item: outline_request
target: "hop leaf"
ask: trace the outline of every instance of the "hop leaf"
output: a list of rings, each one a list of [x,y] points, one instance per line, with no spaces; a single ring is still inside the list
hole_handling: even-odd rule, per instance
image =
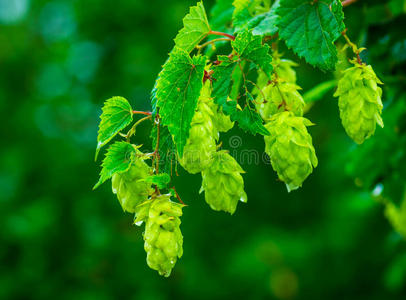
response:
[[[356,143],[361,144],[372,135],[374,134],[377,122],[383,128],[383,122],[381,116],[383,106],[381,99],[382,89],[377,85],[382,83],[377,77],[371,66],[361,65],[357,64],[356,66],[349,68],[344,72],[344,76],[339,80],[337,92],[333,95],[340,97],[338,101],[342,123],[347,133]]]
[[[107,152],[102,164],[102,169],[100,173],[100,178],[98,182],[93,189],[95,189],[104,182],[112,177],[114,173],[120,173],[128,171],[134,159],[135,155],[135,148],[131,144],[124,142],[116,142],[108,148]]]
[[[249,30],[244,30],[239,33],[234,41],[232,41],[232,46],[237,53],[239,57],[253,63],[257,68],[262,69],[269,78],[271,78],[272,68],[271,62],[272,58],[269,54],[269,46],[266,44],[262,44],[262,38],[259,36],[254,36]]]
[[[305,127],[313,124],[305,118],[294,116],[293,112],[283,112],[273,115],[266,127],[270,132],[270,136],[264,137],[265,141],[265,152],[269,155],[273,169],[277,172],[279,179],[285,182],[289,192],[302,186],[303,181],[312,173],[313,168],[317,166],[318,162],[312,142],[312,138]]]
[[[184,27],[180,30],[175,39],[176,46],[188,52],[192,51],[198,43],[206,37],[210,31],[210,26],[208,22],[206,14],[205,9],[202,2],[200,2],[195,6],[191,7],[189,14],[187,14],[183,20]]]
[[[238,201],[247,202],[247,197],[244,191],[244,183],[241,175],[244,171],[234,158],[225,151],[218,151],[213,156],[213,161],[209,168],[202,171],[202,186],[201,191],[205,191],[205,199],[212,209],[218,211],[224,211],[233,214],[237,208]]]
[[[191,124],[189,138],[185,146],[183,155],[180,160],[180,164],[190,173],[194,174],[200,172],[210,164],[212,160],[212,155],[216,150],[216,140],[218,136],[218,133],[213,122],[214,114],[210,107],[213,100],[210,97],[210,81],[207,80],[199,98],[197,111],[196,111]]]
[[[113,97],[105,101],[102,109],[102,113],[100,117],[101,121],[99,125],[98,137],[97,138],[98,143],[97,145],[95,159],[97,159],[98,154],[101,148],[105,145],[116,135],[123,129],[131,123],[133,119],[133,111],[131,106],[125,98],[121,97]]]
[[[338,59],[337,58],[337,50],[334,44],[344,29],[343,17],[341,2],[338,0],[317,1],[309,0],[280,0],[280,6],[276,9],[276,13],[279,17],[277,23],[279,30],[279,36],[286,41],[287,46],[293,49],[300,57],[304,57],[308,63],[319,67],[323,70],[333,70]],[[332,4],[332,9],[328,6]]]
[[[275,35],[278,31],[276,24],[279,17],[275,12],[276,12],[276,10],[279,6],[279,0],[276,0],[273,4],[270,11],[264,13],[259,23],[254,26],[252,33],[255,35],[266,36],[271,35]]]
[[[114,194],[117,194],[117,197],[124,211],[134,213],[138,204],[147,201],[149,193],[151,192],[151,184],[145,180],[149,176],[151,171],[149,166],[145,163],[141,157],[135,156],[131,165],[127,172],[116,173],[112,175],[112,190]],[[137,154],[141,156],[141,152],[137,150]]]
[[[202,86],[203,77],[206,57],[202,56],[194,56],[192,59],[187,52],[179,48],[175,48],[171,53],[168,62],[165,64],[158,80],[156,92],[157,101],[157,105],[160,109],[160,115],[162,120],[162,124],[168,126],[169,131],[173,137],[175,143],[180,156],[182,156],[184,146],[189,135],[190,127]]]
[[[161,195],[151,201],[149,205],[143,207],[148,209],[148,218],[146,218],[146,226],[144,234],[144,248],[147,254],[147,263],[150,268],[158,271],[160,275],[167,277],[169,276],[178,258],[182,257],[183,251],[183,237],[180,228],[181,221],[179,217],[182,215],[182,205],[175,203],[170,200],[170,194],[166,195]],[[144,215],[147,210],[144,209]]]
[[[163,189],[167,187],[171,179],[169,175],[166,173],[162,173],[160,174],[148,176],[145,180],[147,182],[156,185],[159,189]]]

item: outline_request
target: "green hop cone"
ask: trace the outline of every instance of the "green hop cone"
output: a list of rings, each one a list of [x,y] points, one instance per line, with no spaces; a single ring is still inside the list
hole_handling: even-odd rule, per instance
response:
[[[144,181],[150,174],[150,167],[145,163],[143,159],[136,157],[134,161],[128,171],[123,173],[117,173],[113,174],[112,179],[112,190],[114,194],[117,194],[117,197],[124,211],[134,213],[137,205],[147,200],[149,194],[151,190],[151,184]]]
[[[213,102],[211,106],[211,108],[213,112],[213,122],[217,131],[220,132],[226,132],[232,129],[234,125],[235,122],[231,121],[230,116],[225,115],[222,110],[222,108],[217,105],[217,104]]]
[[[274,115],[265,126],[269,130],[270,135],[264,137],[265,141],[265,152],[269,155],[273,169],[277,172],[279,179],[285,183],[289,192],[300,187],[305,179],[312,173],[313,169],[317,166],[318,162],[312,142],[312,138],[308,132],[306,126],[314,125],[308,119],[296,116],[291,112],[283,112]]]
[[[224,211],[233,214],[237,208],[238,201],[247,202],[247,196],[244,190],[244,183],[241,175],[244,171],[234,158],[225,151],[218,151],[213,156],[213,161],[209,168],[202,171],[202,185],[201,192],[205,190],[205,199],[212,209],[218,211]]]
[[[382,83],[377,77],[370,65],[364,65],[356,64],[356,66],[346,69],[343,76],[339,81],[337,90],[333,96],[339,97],[338,102],[342,124],[349,137],[351,137],[356,143],[361,144],[367,139],[374,134],[377,124],[383,127],[383,122],[381,116],[383,106],[381,99],[382,89],[377,85]]]
[[[170,194],[164,194],[166,195],[161,195],[151,201],[149,208],[148,217],[146,220],[146,225],[144,235],[144,248],[147,254],[147,263],[150,268],[158,271],[160,275],[167,277],[169,276],[178,258],[182,257],[183,251],[183,237],[180,228],[181,221],[179,217],[182,215],[182,209],[183,205],[170,201]]]
[[[302,116],[305,103],[302,97],[298,91],[300,87],[292,83],[282,81],[278,81],[269,84],[263,88],[261,93],[259,93],[256,99],[256,105],[257,109],[261,116],[264,120],[268,120],[275,114],[287,110],[293,112],[297,116]]]
[[[200,172],[208,166],[209,166],[212,160],[212,155],[216,150],[216,141],[218,134],[213,119],[214,114],[210,106],[213,101],[210,95],[210,83],[208,80],[203,88],[198,101],[197,111],[195,113],[191,123],[190,135],[184,148],[184,153],[179,163],[190,173],[195,174]]]

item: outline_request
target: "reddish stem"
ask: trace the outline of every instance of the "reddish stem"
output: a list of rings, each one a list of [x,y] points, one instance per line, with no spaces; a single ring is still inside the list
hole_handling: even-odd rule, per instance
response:
[[[153,114],[151,112],[137,111],[133,110],[132,113],[135,114],[148,115],[149,116]]]
[[[345,0],[343,1],[342,2],[342,6],[345,7],[350,5],[358,1],[359,0]]]
[[[235,36],[222,32],[216,31],[209,31],[208,35],[209,34],[221,36],[224,36],[230,38],[231,40],[235,40]]]
[[[176,190],[175,186],[173,186],[172,189],[173,189],[178,200],[184,205],[186,205],[181,199],[179,195]]]

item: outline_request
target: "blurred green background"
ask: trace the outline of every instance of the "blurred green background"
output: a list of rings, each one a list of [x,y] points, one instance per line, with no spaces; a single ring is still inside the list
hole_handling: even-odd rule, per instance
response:
[[[374,66],[377,74],[384,82],[384,129],[377,129],[376,136],[361,146],[357,146],[346,136],[339,119],[337,103],[332,90],[312,107],[307,116],[317,125],[310,129],[319,159],[319,166],[300,190],[288,194],[269,164],[239,161],[247,172],[244,177],[248,203],[240,204],[234,216],[212,211],[198,193],[201,178],[181,172],[176,181],[177,190],[186,204],[181,228],[184,235],[184,255],[177,264],[170,278],[164,279],[146,265],[141,228],[132,225],[132,216],[123,212],[108,183],[93,192],[92,188],[98,178],[99,166],[93,161],[96,142],[97,128],[103,100],[115,95],[125,96],[136,110],[150,110],[149,94],[159,71],[173,45],[173,39],[182,25],[182,18],[196,1],[134,0],[56,0],[0,0],[0,113],[1,123],[0,174],[0,299],[229,299],[406,299],[406,242],[385,217],[383,202],[399,207],[405,197],[406,149],[406,2],[402,0],[380,1],[364,0],[345,8],[348,35],[357,43],[368,48],[362,58]],[[234,154],[247,150],[263,151],[263,138],[247,136],[234,129],[222,137],[223,146]],[[286,50],[286,56],[302,64],[297,70],[299,83],[305,92],[335,75],[323,73],[305,64]],[[142,125],[137,133],[137,142],[149,147],[149,125]],[[205,1],[206,11],[210,11],[215,1]],[[229,144],[235,136],[240,138],[241,144]]]

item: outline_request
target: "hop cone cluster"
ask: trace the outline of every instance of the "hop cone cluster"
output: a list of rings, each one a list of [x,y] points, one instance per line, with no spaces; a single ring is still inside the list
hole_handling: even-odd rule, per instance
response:
[[[279,179],[285,182],[288,191],[294,190],[300,187],[305,179],[312,173],[313,168],[317,166],[318,162],[312,142],[312,138],[305,127],[313,124],[305,118],[296,116],[291,112],[283,112],[274,115],[265,126],[270,131],[270,136],[265,136],[265,152],[269,155],[273,169],[277,172]]]
[[[149,193],[151,189],[151,184],[144,181],[150,174],[150,167],[140,158],[136,157],[133,163],[128,171],[123,173],[115,173],[112,177],[112,190],[114,194],[117,194],[117,197],[124,211],[134,213],[137,205],[147,200]]]
[[[216,104],[217,103],[212,102],[211,108],[213,112],[213,120],[215,127],[218,132],[226,132],[232,129],[234,125],[234,121],[231,121],[230,116],[225,115],[222,110],[223,109]]]
[[[218,151],[213,156],[213,161],[209,168],[202,171],[202,186],[201,191],[205,191],[205,199],[212,209],[218,211],[224,211],[233,214],[236,209],[238,201],[247,202],[247,197],[244,188],[244,183],[241,175],[244,171],[234,158],[225,151]]]
[[[212,160],[212,155],[216,150],[216,141],[218,134],[213,119],[214,114],[210,106],[212,105],[213,101],[210,95],[210,82],[206,81],[198,101],[197,111],[196,111],[192,120],[189,138],[184,148],[184,153],[179,163],[190,173],[194,174],[200,172],[208,166],[209,166]]]
[[[297,116],[302,116],[305,103],[302,97],[298,91],[300,87],[292,83],[281,81],[277,81],[267,85],[267,86],[262,89],[262,93],[259,93],[256,100],[256,105],[257,109],[261,116],[264,120],[268,120],[275,114],[287,110],[293,112]]]
[[[144,248],[147,253],[147,263],[150,268],[158,271],[160,275],[167,277],[169,276],[178,258],[182,257],[183,251],[183,237],[180,228],[181,221],[179,217],[182,215],[182,205],[171,201],[169,193],[164,195],[161,195],[151,201],[148,212],[148,217],[146,220],[146,225],[144,235]]]
[[[383,122],[381,116],[383,106],[381,99],[382,89],[377,85],[382,83],[378,78],[370,65],[363,65],[357,64],[356,66],[346,69],[338,84],[338,88],[334,96],[339,97],[338,101],[341,120],[346,132],[356,143],[361,144],[369,137],[374,134],[377,124],[383,127]]]

